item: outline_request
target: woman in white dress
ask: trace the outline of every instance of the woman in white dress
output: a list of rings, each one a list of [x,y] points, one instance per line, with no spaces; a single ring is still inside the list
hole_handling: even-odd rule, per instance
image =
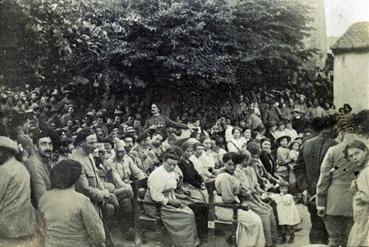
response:
[[[171,149],[164,153],[163,164],[151,173],[148,179],[148,189],[145,196],[145,201],[152,202],[156,202],[161,204],[161,220],[171,239],[175,246],[186,247],[192,247],[200,245],[193,211],[187,206],[183,205],[176,197],[174,191],[177,187],[177,175],[174,171],[177,165],[179,158],[177,154]],[[156,208],[145,204],[145,213],[154,217],[156,214]]]
[[[232,131],[233,138],[231,138],[227,144],[227,146],[228,152],[241,153],[242,153],[242,151],[246,149],[246,146],[247,142],[245,138],[241,136],[241,129],[238,127],[234,127]]]
[[[241,203],[237,195],[241,192],[241,185],[238,179],[233,175],[236,167],[237,154],[230,152],[225,154],[223,158],[224,166],[224,171],[217,176],[215,182],[216,193],[214,196],[214,201],[224,203]],[[238,225],[236,235],[237,247],[264,246],[265,244],[265,238],[263,230],[262,222],[259,216],[250,209],[246,211],[242,209],[238,209]],[[233,208],[215,207],[215,212],[217,219],[227,221],[232,221],[233,217]]]
[[[357,166],[361,166],[363,168],[360,172],[357,179],[353,181],[350,190],[354,193],[353,202],[353,217],[354,223],[351,229],[349,237],[347,246],[369,246],[369,220],[368,222],[369,214],[369,165],[368,167],[369,152],[367,146],[363,142],[355,140],[347,145],[344,151],[346,159],[351,163]]]

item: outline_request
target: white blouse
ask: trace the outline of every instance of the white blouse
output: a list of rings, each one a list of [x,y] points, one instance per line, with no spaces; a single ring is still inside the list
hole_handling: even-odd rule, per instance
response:
[[[233,152],[238,153],[245,149],[247,142],[245,138],[244,137],[240,137],[242,138],[236,139],[232,138],[227,144],[227,147],[229,152]]]
[[[150,175],[148,179],[148,189],[149,187],[151,197],[154,201],[159,202],[165,205],[167,204],[170,199],[175,199],[174,191],[177,187],[177,176],[175,172],[169,172],[165,170],[164,165],[161,165],[161,166],[154,170]]]

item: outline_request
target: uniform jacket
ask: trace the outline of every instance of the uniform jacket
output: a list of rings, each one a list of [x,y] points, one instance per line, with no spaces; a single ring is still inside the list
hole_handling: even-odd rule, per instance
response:
[[[353,205],[353,194],[349,191],[352,182],[356,177],[356,175],[360,170],[349,163],[344,156],[343,150],[348,143],[352,140],[361,138],[357,136],[349,135],[351,136],[346,136],[343,142],[328,149],[321,166],[320,175],[317,186],[317,207],[326,207],[326,215],[341,216],[352,217],[353,213],[352,203]]]
[[[159,128],[166,127],[172,127],[180,129],[186,129],[187,127],[187,125],[182,123],[180,123],[173,121],[168,118],[161,115],[157,115],[159,116],[153,116],[148,119],[145,124],[144,129],[148,129],[150,126],[155,125]]]
[[[14,238],[30,236],[35,233],[36,225],[36,214],[31,202],[30,176],[25,167],[13,157],[0,166],[0,240],[2,237],[9,238]]]
[[[273,106],[272,106],[264,112],[263,119],[263,123],[266,124],[275,123],[275,124],[280,121],[279,113],[277,108]]]
[[[89,198],[77,192],[72,188],[68,189],[59,190],[52,190],[45,193],[40,199],[40,204],[38,209],[41,220],[41,226],[48,226],[46,227],[41,227],[45,236],[45,247],[60,246],[66,247],[83,246],[104,246],[105,240],[105,233],[102,221],[93,206]]]
[[[129,155],[133,160],[139,169],[141,169],[144,173],[149,174],[152,170],[154,166],[154,162],[149,155],[149,150],[144,148],[143,147],[139,145],[135,145],[131,150],[129,153]]]
[[[139,169],[132,159],[132,158],[127,155],[125,155],[122,161],[118,161],[115,159],[109,160],[108,163],[109,167],[111,168],[115,186],[119,188],[122,187],[126,187],[131,179],[133,178],[139,180],[144,178],[146,177],[142,170]]]
[[[40,157],[37,153],[35,153],[29,157],[29,159],[25,162],[29,172],[31,176],[31,182],[32,196],[33,202],[35,207],[37,207],[40,197],[47,191],[51,189],[50,177],[51,169],[53,168],[54,164],[51,160],[49,161]]]
[[[81,163],[82,169],[82,173],[79,180],[76,184],[76,190],[81,193],[89,197],[94,204],[97,210],[98,208],[98,204],[103,202],[104,196],[103,190],[105,190],[104,183],[99,176],[96,165],[95,164],[94,159],[92,155],[86,155],[79,147],[73,151],[71,158],[72,159],[77,161]]]

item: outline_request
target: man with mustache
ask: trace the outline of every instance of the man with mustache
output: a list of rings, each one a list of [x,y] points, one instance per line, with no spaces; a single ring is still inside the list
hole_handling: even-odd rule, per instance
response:
[[[41,196],[47,191],[51,189],[50,176],[51,169],[55,165],[52,158],[53,154],[53,144],[51,136],[51,133],[44,131],[39,130],[34,134],[33,139],[35,151],[29,158],[26,162],[26,165],[31,176],[31,193],[33,205],[37,208],[38,202]]]
[[[147,120],[145,124],[144,129],[145,130],[151,127],[152,128],[161,128],[172,127],[178,129],[187,129],[188,127],[186,124],[180,123],[173,121],[166,117],[161,115],[159,107],[155,104],[152,104],[151,109],[152,117],[151,117]]]

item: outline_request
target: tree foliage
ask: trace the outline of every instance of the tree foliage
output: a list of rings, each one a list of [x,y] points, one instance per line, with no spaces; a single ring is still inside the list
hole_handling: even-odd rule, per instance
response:
[[[308,34],[307,22],[309,9],[297,0],[286,1],[272,0],[130,0],[17,0],[27,18],[27,31],[24,36],[24,63],[35,71],[39,82],[59,83],[72,76],[80,76],[109,83],[162,88],[173,90],[190,90],[216,88],[244,88],[255,83],[281,83],[289,73],[289,69],[293,69],[302,64],[312,51],[304,50],[302,41],[304,36]]]

